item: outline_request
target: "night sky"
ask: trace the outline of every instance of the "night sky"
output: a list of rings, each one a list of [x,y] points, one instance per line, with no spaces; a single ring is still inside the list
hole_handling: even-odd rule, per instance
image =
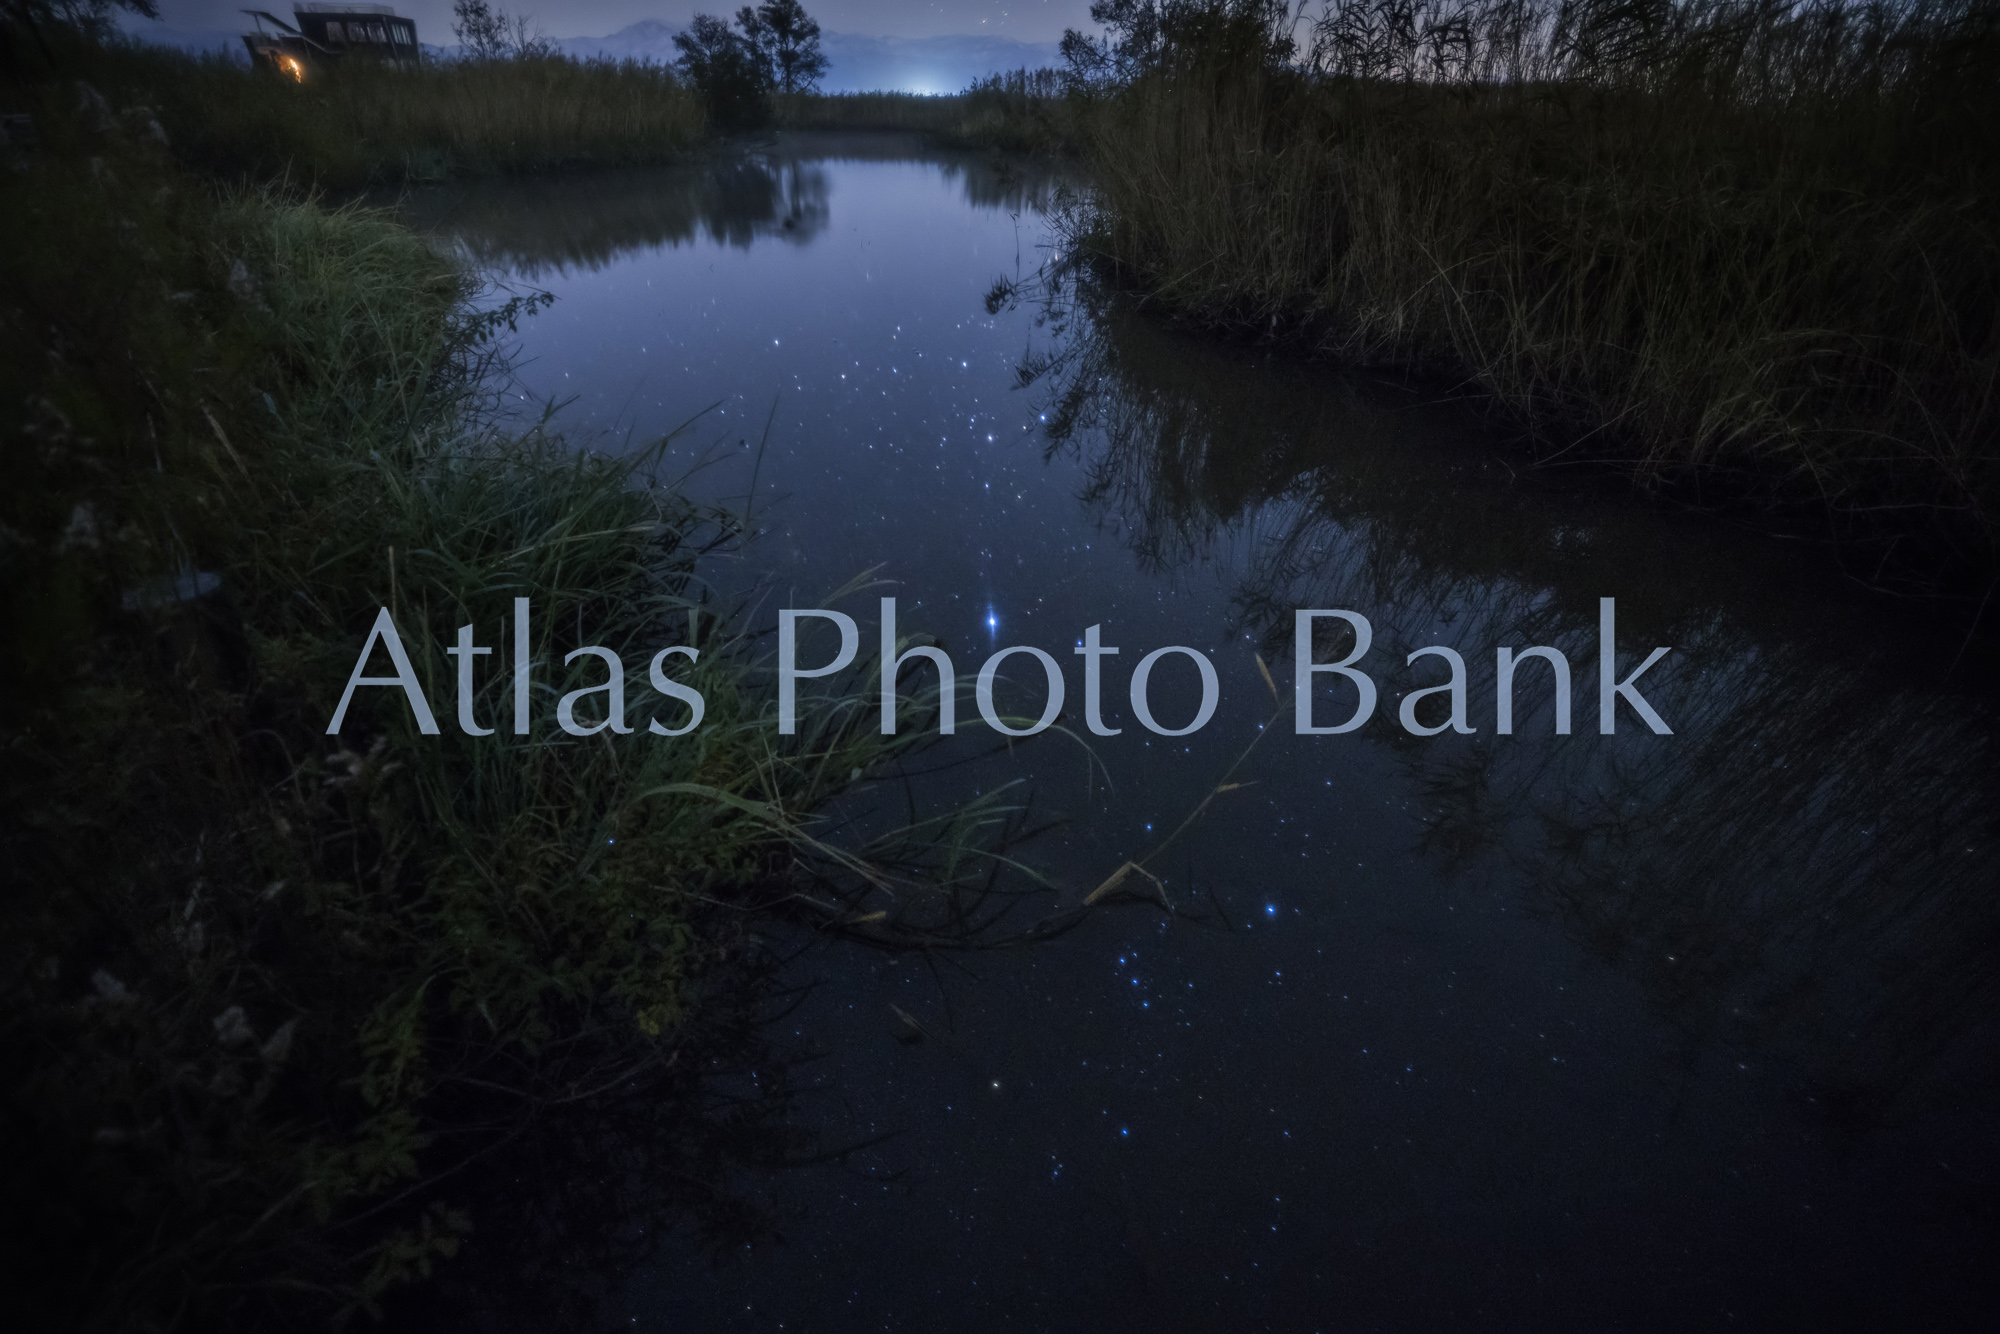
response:
[[[825,31],[873,36],[922,37],[963,34],[997,35],[1024,42],[1056,42],[1066,27],[1089,27],[1087,0],[848,0],[807,0],[807,9]],[[497,7],[509,13],[526,12],[553,37],[601,36],[648,18],[683,24],[696,12],[734,13],[743,0],[536,0],[504,0]],[[239,29],[245,0],[159,0],[161,22],[179,29]],[[415,17],[424,41],[449,43],[451,0],[395,0],[397,12]],[[289,1],[271,6],[271,12],[289,18]]]

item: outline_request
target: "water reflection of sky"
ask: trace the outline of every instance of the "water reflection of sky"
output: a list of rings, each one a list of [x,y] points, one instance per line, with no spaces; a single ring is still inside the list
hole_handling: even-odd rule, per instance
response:
[[[1040,263],[1038,217],[976,160],[966,165],[981,179],[942,182],[937,164],[897,160],[839,164],[773,162],[768,192],[715,185],[741,173],[709,166],[660,184],[693,188],[705,209],[632,209],[638,229],[660,240],[639,250],[615,247],[548,262],[530,234],[473,248],[558,299],[526,329],[520,391],[530,399],[568,400],[561,420],[574,438],[644,441],[697,418],[673,456],[691,473],[695,493],[742,504],[755,471],[762,492],[755,506],[772,531],[758,557],[767,563],[798,560],[801,596],[812,597],[883,561],[888,579],[924,573],[926,589],[901,605],[928,599],[933,631],[981,634],[1032,611],[1050,592],[1031,576],[1029,552],[1087,546],[1065,514],[1042,507],[1049,482],[1034,449],[1020,446],[1038,427],[1029,399],[1011,388],[1028,320],[987,316],[980,301],[995,276]],[[940,185],[960,197],[984,195],[996,205],[936,211]],[[840,216],[828,218],[828,174],[841,176]],[[524,220],[501,199],[487,206],[519,228]],[[755,463],[769,421],[769,443],[760,468]]]
[[[1160,871],[1205,927],[1126,908],[1051,944],[955,966],[842,952],[814,957],[827,981],[789,1021],[800,1041],[830,1050],[810,1112],[832,1142],[898,1135],[843,1162],[773,1182],[789,1241],[710,1270],[673,1247],[603,1300],[608,1322],[636,1328],[1067,1328],[1678,1327],[1951,1311],[1978,1298],[1993,1236],[1994,1132],[1977,1107],[1994,1074],[1991,747],[1986,702],[1938,685],[1951,649],[1764,542],[1514,477],[1465,411],[1168,334],[1108,299],[1061,290],[986,309],[989,288],[1044,261],[1046,181],[975,158],[913,157],[848,143],[675,172],[467,190],[412,202],[482,258],[559,298],[523,330],[522,392],[574,400],[561,417],[574,435],[640,442],[715,406],[675,447],[700,494],[753,506],[762,536],[732,578],[773,577],[787,605],[807,605],[868,568],[895,582],[905,628],[936,632],[967,678],[995,645],[1036,643],[1065,662],[1074,717],[1082,682],[1068,649],[1096,622],[1124,668],[1166,643],[1208,652],[1222,677],[1222,708],[1194,737],[1150,737],[1126,715],[1122,669],[1107,673],[1106,787],[1069,746],[1045,740],[998,762],[1075,819],[1037,853],[1060,881],[1087,888],[1182,819],[1272,712],[1253,654],[1261,648],[1284,689],[1291,606],[1356,607],[1376,625],[1379,721],[1354,737],[1266,737],[1244,778]],[[1596,598],[1617,595],[1623,645],[1677,647],[1646,685],[1677,735],[1594,737]],[[1392,727],[1403,655],[1426,643],[1456,646],[1472,666],[1475,736],[1418,742]],[[1491,737],[1493,646],[1559,645],[1575,669],[1577,736],[1552,739],[1547,708],[1524,706],[1513,739]],[[1155,709],[1165,719],[1193,711],[1193,673],[1160,668]],[[892,1006],[917,1016],[934,1038],[909,1046]],[[873,601],[849,605],[870,634]]]

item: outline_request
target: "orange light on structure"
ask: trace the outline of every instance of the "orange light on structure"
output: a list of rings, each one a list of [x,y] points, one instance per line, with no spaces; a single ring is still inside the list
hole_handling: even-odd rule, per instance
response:
[[[295,57],[288,55],[283,55],[278,58],[278,64],[281,70],[298,82],[302,83],[305,76],[305,70],[303,64]]]

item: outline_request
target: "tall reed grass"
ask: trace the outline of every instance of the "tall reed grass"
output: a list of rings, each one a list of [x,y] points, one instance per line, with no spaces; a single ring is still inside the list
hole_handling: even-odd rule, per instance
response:
[[[774,94],[774,124],[782,129],[918,132],[945,146],[1043,153],[1063,152],[1069,140],[1063,79],[1055,70],[1021,70],[996,74],[974,82],[965,92],[944,97],[892,92]]]
[[[1897,6],[1704,0],[1675,3],[1375,3],[1335,0],[1288,64],[1219,60],[1200,49],[1167,50],[1096,101],[1079,124],[1098,193],[1078,230],[1101,260],[1173,308],[1249,332],[1303,332],[1318,349],[1352,360],[1427,364],[1490,393],[1556,458],[1620,458],[1644,481],[1685,484],[1701,495],[1830,516],[1836,531],[1873,542],[1863,574],[1980,589],[1994,570],[2000,415],[2000,177],[1994,127],[2000,104],[2000,11],[1987,0],[1922,0]]]
[[[1067,83],[1060,70],[1023,68],[996,73],[974,82],[966,91],[967,115],[958,133],[962,139],[1007,151],[1052,154],[1070,152],[1075,136],[1074,113],[1077,104],[1068,95]]]
[[[780,129],[844,131],[887,131],[938,134],[951,132],[967,113],[963,95],[934,96],[901,92],[880,91],[837,93],[773,93],[773,124]]]
[[[438,62],[413,71],[359,63],[312,70],[302,84],[225,60],[130,43],[77,54],[75,71],[117,102],[152,105],[177,152],[206,171],[260,180],[283,173],[298,181],[339,188],[396,180],[662,162],[686,156],[703,145],[708,128],[700,97],[666,66],[639,62],[579,61],[552,55],[485,61]]]

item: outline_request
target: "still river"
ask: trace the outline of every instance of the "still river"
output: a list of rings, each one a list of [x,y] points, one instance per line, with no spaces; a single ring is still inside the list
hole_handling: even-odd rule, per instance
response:
[[[1037,738],[985,763],[983,778],[1030,778],[1040,809],[1069,819],[1027,852],[1073,897],[1150,848],[1202,801],[1264,723],[1272,726],[1223,795],[1155,867],[1182,917],[1128,903],[1049,943],[928,965],[849,947],[808,952],[795,966],[820,983],[782,1022],[787,1041],[822,1052],[795,1113],[828,1147],[887,1137],[847,1156],[749,1183],[777,1206],[784,1241],[708,1256],[677,1233],[587,1284],[600,1320],[625,1329],[1206,1329],[1884,1327],[1991,1312],[2000,1235],[2000,1118],[1994,1117],[2000,941],[1991,665],[1922,616],[1864,594],[1824,552],[1656,505],[1524,459],[1466,402],[1187,335],[1064,273],[1049,213],[1061,183],[1034,165],[928,152],[894,139],[783,139],[690,169],[429,190],[403,205],[510,286],[557,298],[519,332],[519,401],[561,400],[565,434],[597,448],[634,448],[686,424],[667,452],[696,494],[748,513],[759,535],[712,576],[778,606],[817,607],[855,575],[894,582],[842,602],[872,645],[878,595],[950,650],[964,680],[999,646],[1038,645],[1061,661],[1079,734],[1084,628],[1103,626],[1106,738]],[[1377,716],[1350,735],[1295,736],[1290,713],[1294,608],[1350,608],[1370,620]],[[1216,666],[1220,705],[1200,732],[1169,738],[1136,725],[1125,684],[1139,656],[1167,644],[1200,649]],[[1671,736],[1621,706],[1615,737],[1597,731],[1600,598],[1614,597],[1621,678],[1656,645],[1673,649],[1640,683]],[[1495,735],[1495,649],[1561,648],[1574,674],[1574,732],[1555,736],[1546,664],[1523,667],[1514,735]],[[1415,738],[1395,721],[1402,693],[1446,679],[1430,644],[1456,649],[1469,667],[1468,733]],[[1171,729],[1191,718],[1198,686],[1189,658],[1156,667],[1153,711]],[[1320,676],[1318,721],[1345,719],[1353,689]],[[1323,621],[1320,660],[1346,652]]]

